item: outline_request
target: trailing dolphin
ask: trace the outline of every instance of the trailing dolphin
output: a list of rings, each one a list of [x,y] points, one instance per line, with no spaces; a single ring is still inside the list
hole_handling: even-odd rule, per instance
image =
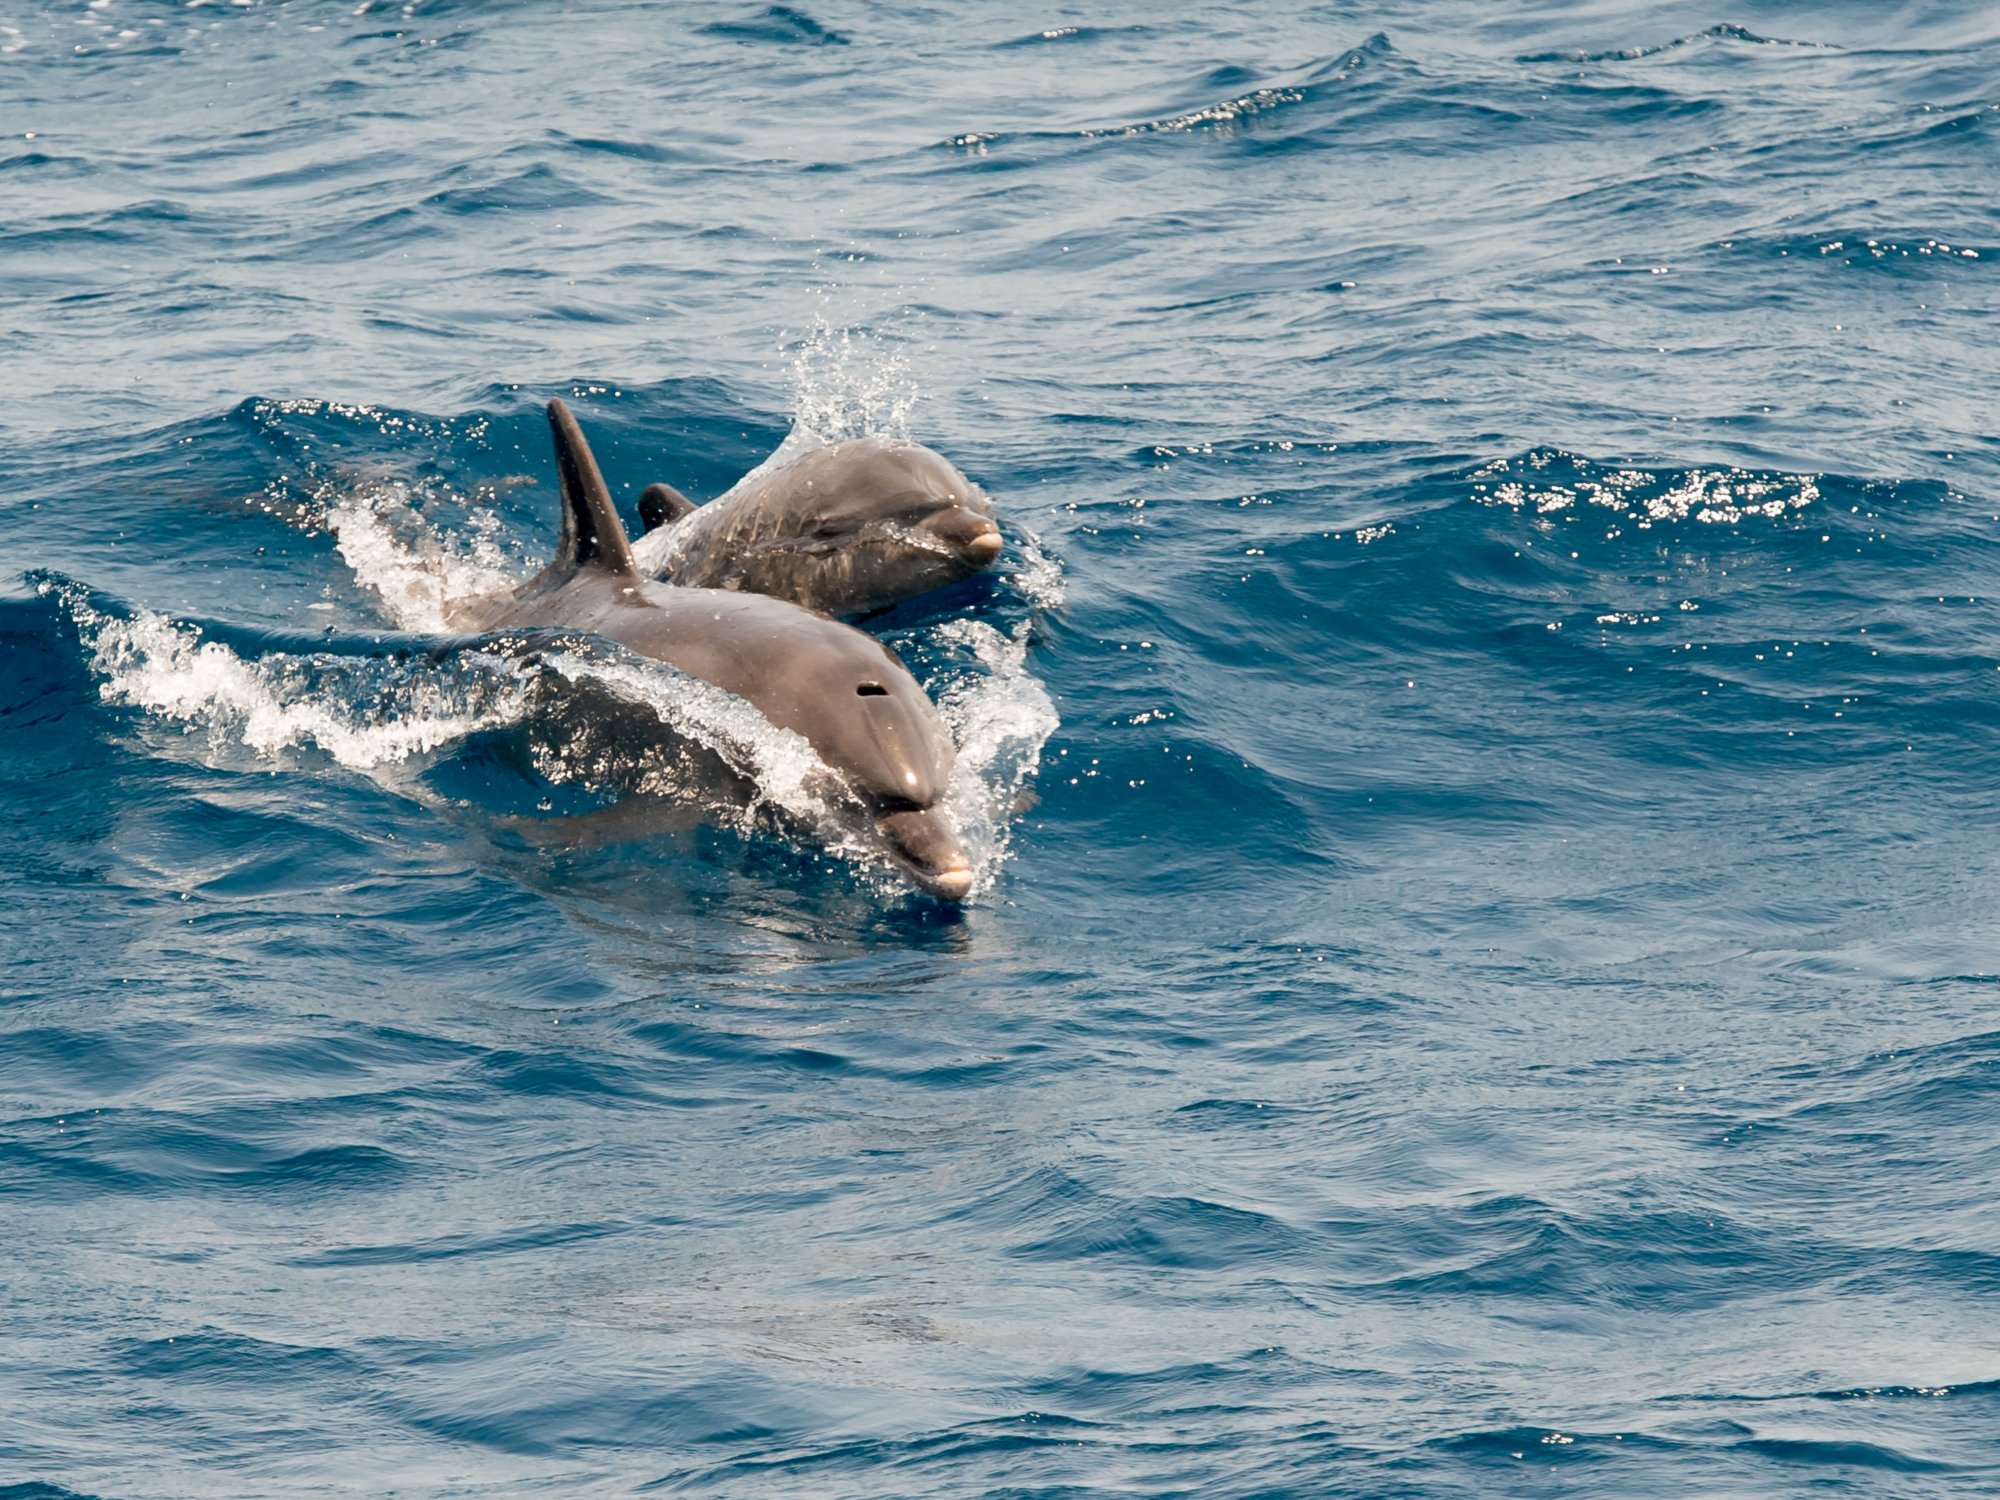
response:
[[[633,548],[642,570],[667,582],[764,594],[830,613],[853,614],[886,606],[956,582],[993,562],[1003,546],[990,499],[952,464],[922,444],[870,436],[817,448],[774,468],[753,473],[709,505],[699,507],[664,483],[649,487],[639,501],[647,532]]]
[[[573,415],[559,399],[547,405],[561,480],[563,511],[557,550],[548,566],[517,589],[460,604],[449,612],[453,627],[479,631],[547,627],[593,632],[744,699],[773,724],[801,735],[859,804],[882,849],[918,887],[944,900],[963,900],[973,882],[969,858],[942,806],[955,755],[949,734],[928,696],[886,646],[859,631],[775,597],[655,583],[642,575],[597,464]]]

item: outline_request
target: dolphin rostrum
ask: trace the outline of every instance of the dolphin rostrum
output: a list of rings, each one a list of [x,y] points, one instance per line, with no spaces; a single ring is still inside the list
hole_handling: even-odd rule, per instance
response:
[[[969,857],[942,805],[955,757],[950,735],[927,695],[888,648],[862,632],[778,598],[659,583],[643,577],[589,445],[565,403],[551,399],[548,410],[560,473],[563,511],[557,550],[548,566],[513,591],[465,602],[451,612],[453,627],[480,631],[549,627],[592,632],[743,698],[774,725],[801,735],[859,803],[884,852],[922,890],[947,901],[963,900],[973,883]]]
[[[760,593],[839,615],[877,609],[956,582],[993,562],[1003,546],[989,498],[946,459],[919,443],[870,436],[813,449],[777,467],[753,473],[719,498],[700,508],[665,483],[649,486],[639,504],[648,531],[633,547],[642,571],[671,583]]]

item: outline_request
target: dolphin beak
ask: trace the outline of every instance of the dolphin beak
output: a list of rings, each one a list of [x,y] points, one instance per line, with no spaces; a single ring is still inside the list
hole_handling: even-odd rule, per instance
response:
[[[913,883],[935,898],[953,903],[965,900],[975,879],[967,852],[938,809],[916,809],[888,814],[878,819],[878,827],[892,855]]]
[[[1002,551],[1003,540],[993,520],[968,507],[953,507],[928,522],[927,528],[938,543],[976,569],[989,565]]]
[[[930,893],[942,900],[955,903],[963,901],[969,893],[973,882],[973,874],[969,866],[960,866],[933,874],[926,884]]]

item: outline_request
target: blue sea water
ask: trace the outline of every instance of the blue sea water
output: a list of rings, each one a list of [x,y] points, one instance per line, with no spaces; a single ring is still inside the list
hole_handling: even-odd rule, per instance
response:
[[[42,1],[0,19],[0,1497],[419,1495],[1973,1496],[2000,1487],[2000,18],[1979,3],[1347,5],[566,4]],[[570,399],[622,497],[657,477],[709,498],[780,446],[883,430],[934,444],[992,492],[1009,542],[996,573],[873,620],[947,705],[981,886],[954,914],[812,836],[782,755],[762,760],[773,814],[582,848],[534,832],[644,777],[643,747],[562,737],[535,716],[530,669],[439,640],[440,599],[547,555],[556,503],[541,402]],[[714,730],[664,677],[630,690],[686,733]]]

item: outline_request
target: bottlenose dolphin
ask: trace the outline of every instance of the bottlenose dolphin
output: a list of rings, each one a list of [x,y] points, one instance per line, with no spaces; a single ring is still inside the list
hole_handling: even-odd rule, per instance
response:
[[[775,597],[655,583],[642,575],[594,457],[574,417],[559,399],[547,404],[561,480],[563,513],[556,553],[547,567],[514,590],[461,603],[448,612],[452,628],[480,631],[550,627],[593,632],[746,700],[773,724],[801,735],[858,802],[882,849],[916,886],[944,900],[963,900],[973,881],[968,855],[942,805],[955,756],[949,733],[927,695],[887,647],[858,630]]]
[[[948,461],[922,444],[869,436],[816,448],[772,469],[754,472],[712,503],[698,507],[671,486],[655,483],[641,496],[640,511],[648,531],[633,547],[642,571],[673,584],[721,588],[763,594],[834,614],[852,614],[880,608],[956,582],[993,562],[1003,546],[989,498]]]

